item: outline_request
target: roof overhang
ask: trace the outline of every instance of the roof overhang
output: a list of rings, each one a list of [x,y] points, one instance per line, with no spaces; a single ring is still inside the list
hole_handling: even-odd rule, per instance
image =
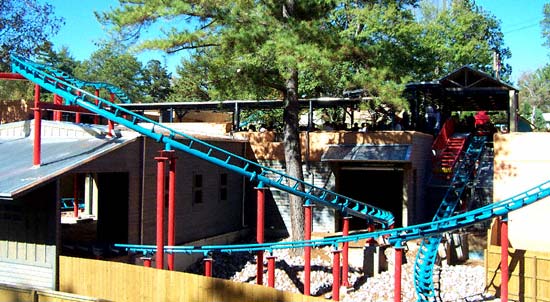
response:
[[[410,163],[411,151],[413,147],[409,144],[383,144],[379,145],[369,144],[362,144],[360,145],[330,145],[321,157],[321,161],[328,162],[343,162],[366,163],[403,163]]]
[[[18,135],[0,135],[0,199],[10,200],[96,159],[101,156],[118,149],[136,140],[140,135],[136,133],[126,132],[120,137],[109,137],[98,135],[102,133],[101,126],[94,126],[46,121],[42,121],[43,133],[51,133],[42,137],[41,150],[41,166],[32,166],[33,156],[33,139],[31,121],[0,125],[0,130],[5,130],[10,127],[9,131],[0,131],[0,134],[8,132],[14,133]],[[58,135],[58,133],[65,133],[65,135]]]

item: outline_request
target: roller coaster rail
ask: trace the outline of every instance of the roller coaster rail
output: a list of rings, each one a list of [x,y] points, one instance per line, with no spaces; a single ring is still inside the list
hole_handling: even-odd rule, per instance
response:
[[[370,222],[378,223],[384,228],[394,225],[394,217],[392,213],[328,190],[289,176],[279,171],[268,168],[188,135],[174,130],[164,125],[128,110],[104,99],[94,95],[44,71],[45,67],[39,68],[40,64],[12,55],[11,59],[12,71],[20,74],[26,78],[53,93],[60,95],[68,104],[76,104],[92,112],[144,135],[154,139],[160,143],[164,143],[166,150],[177,149],[245,176],[253,182],[258,182],[260,186],[274,187],[303,198],[307,201],[318,203],[337,209],[343,213],[363,218]],[[188,140],[186,144],[175,139],[179,137]],[[150,129],[143,127],[143,123],[151,124]]]
[[[486,136],[482,135],[476,135],[469,138],[468,146],[461,159],[453,175],[451,182],[437,211],[432,220],[437,221],[452,215],[460,201],[466,187],[472,180],[473,173],[475,169],[480,156],[484,148],[486,140]],[[439,290],[435,286],[433,279],[433,274],[439,246],[442,238],[441,234],[427,237],[422,241],[415,259],[414,270],[414,285],[417,293],[422,301],[434,300],[439,297]]]
[[[165,150],[177,149],[247,177],[252,182],[257,182],[259,187],[273,187],[304,198],[306,203],[315,202],[337,209],[343,213],[363,218],[370,222],[379,223],[384,229],[394,224],[394,216],[389,212],[289,176],[279,171],[265,167],[222,149],[207,143],[128,110],[86,91],[81,87],[105,88],[115,95],[118,87],[107,84],[81,81],[53,68],[11,55],[12,70],[47,90],[60,96],[70,105],[78,105],[89,111],[155,140],[165,145]],[[457,183],[450,190],[453,195],[448,200],[444,199],[437,214],[432,222],[394,229],[387,229],[365,233],[355,233],[345,236],[299,241],[288,241],[254,244],[187,246],[164,246],[164,252],[189,254],[200,253],[207,255],[215,251],[227,253],[263,251],[271,252],[277,249],[282,249],[325,246],[333,246],[336,250],[340,243],[383,237],[387,244],[401,247],[408,241],[423,238],[435,238],[443,233],[473,225],[496,217],[505,216],[510,212],[533,203],[550,195],[550,180],[510,198],[497,202],[460,214],[451,216],[468,179],[459,178]],[[115,247],[147,255],[157,252],[157,245],[116,244]],[[431,270],[424,270],[421,281],[423,286],[429,289],[432,275]],[[423,289],[416,287],[420,300],[428,300],[433,298],[433,294],[423,295]],[[426,251],[431,251],[436,248],[435,241],[427,245]],[[426,261],[426,267],[432,265],[434,261]],[[129,102],[129,99],[118,97],[123,102]],[[464,173],[474,171],[470,169]]]
[[[509,213],[540,200],[550,195],[550,180],[507,199],[484,206],[480,208],[439,220],[407,227],[391,229],[365,233],[358,233],[342,236],[299,241],[287,241],[257,244],[219,245],[189,246],[166,246],[164,251],[168,253],[181,253],[185,254],[219,252],[229,253],[242,252],[269,251],[280,249],[327,246],[337,246],[341,243],[383,237],[388,244],[395,246],[403,246],[409,241],[436,235],[473,225],[493,218],[505,216]],[[147,254],[152,254],[156,252],[156,246],[150,245],[126,244],[115,244],[116,248],[123,248],[131,252]]]
[[[106,89],[110,93],[116,95],[119,100],[123,103],[131,103],[129,96],[118,86],[103,82],[96,82],[86,81],[79,79],[75,78],[66,72],[53,67],[48,65],[27,61],[26,62],[32,67],[42,71],[51,73],[57,77],[71,84],[80,89],[84,87],[90,87],[96,89]]]

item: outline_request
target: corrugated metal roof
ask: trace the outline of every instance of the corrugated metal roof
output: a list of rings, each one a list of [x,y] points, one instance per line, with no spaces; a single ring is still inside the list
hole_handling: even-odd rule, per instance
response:
[[[411,145],[405,144],[394,144],[374,145],[367,144],[363,145],[331,145],[322,156],[321,161],[343,161],[386,162],[393,161],[406,162],[410,161],[411,149]]]
[[[33,138],[31,121],[0,125],[0,199],[9,199],[33,187],[50,180],[113,150],[117,149],[136,139],[140,135],[126,131],[122,136],[111,138],[105,136],[104,128],[100,126],[82,125],[69,123],[46,121],[42,121],[41,167],[33,167]]]

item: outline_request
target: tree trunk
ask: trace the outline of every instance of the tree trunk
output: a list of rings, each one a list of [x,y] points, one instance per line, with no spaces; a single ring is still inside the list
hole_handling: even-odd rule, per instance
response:
[[[297,93],[298,81],[298,73],[295,69],[291,71],[291,76],[287,81],[285,87],[284,112],[283,116],[284,124],[284,145],[286,168],[287,175],[297,179],[303,180],[303,173],[302,169],[300,140],[298,128],[299,114],[299,106]],[[301,197],[289,194],[290,211],[291,219],[291,240],[303,240],[304,236],[304,219],[303,202]],[[301,254],[302,249],[296,249],[291,251],[292,254],[297,255]],[[302,190],[304,189],[301,185],[298,189]],[[295,184],[288,184],[292,186]]]

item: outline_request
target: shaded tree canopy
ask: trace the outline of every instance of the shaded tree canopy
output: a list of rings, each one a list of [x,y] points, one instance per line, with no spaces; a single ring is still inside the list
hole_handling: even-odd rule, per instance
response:
[[[164,102],[168,100],[169,96],[172,92],[171,83],[171,75],[159,60],[149,60],[143,69],[142,73],[143,75],[143,87],[146,93],[144,102]]]
[[[125,91],[133,102],[138,102],[142,101],[144,97],[142,65],[136,57],[126,51],[123,47],[113,44],[105,44],[91,55],[90,59],[84,61],[75,68],[74,75],[83,80],[95,82],[103,82],[118,86]]]
[[[15,52],[20,55],[25,56],[29,56],[35,54],[40,46],[48,41],[49,37],[55,34],[64,23],[63,19],[55,16],[53,12],[53,7],[49,4],[42,4],[35,0],[22,1],[14,0],[2,0],[0,3],[0,70],[8,70],[9,52]]]
[[[120,7],[105,13],[96,13],[99,20],[115,29],[121,41],[131,42],[139,49],[159,49],[168,52],[187,51],[189,55],[178,70],[179,77],[174,88],[183,98],[219,100],[233,98],[278,98],[283,100],[285,155],[288,175],[302,179],[297,127],[299,110],[297,104],[298,97],[339,96],[346,89],[363,88],[370,96],[397,109],[406,108],[407,104],[400,95],[405,85],[410,80],[432,80],[467,63],[483,70],[491,68],[493,52],[498,52],[503,60],[509,56],[509,51],[503,46],[499,22],[469,0],[454,0],[449,8],[430,6],[428,1],[354,0],[217,1],[211,0],[189,1],[171,1],[147,0],[138,2],[123,0]],[[142,33],[147,27],[163,34],[159,37],[150,38]]]

